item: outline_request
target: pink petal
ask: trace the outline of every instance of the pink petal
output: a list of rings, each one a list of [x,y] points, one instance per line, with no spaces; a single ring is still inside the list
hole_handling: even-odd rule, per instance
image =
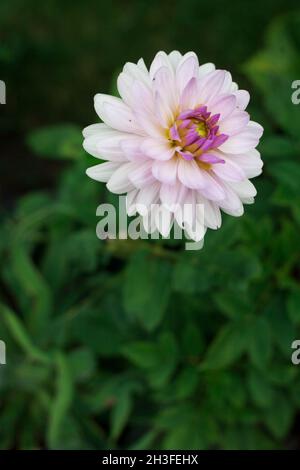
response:
[[[223,164],[219,164],[213,165],[213,169],[212,171],[219,177],[223,180],[228,181],[241,181],[246,179],[246,176],[244,172],[240,166],[235,162],[220,152],[218,156],[222,157],[225,161],[225,163]]]
[[[177,103],[177,95],[175,87],[174,75],[173,70],[165,66],[163,66],[157,70],[154,76],[153,81],[153,88],[155,100],[155,107],[157,111],[157,114],[161,123],[165,127],[169,127],[174,120]]]
[[[203,188],[205,184],[204,182],[203,173],[198,166],[195,161],[187,161],[181,157],[178,162],[178,177],[182,184],[189,188],[194,189],[198,189]]]
[[[221,132],[230,136],[235,135],[239,133],[245,128],[248,123],[250,118],[248,113],[244,111],[236,110],[229,116],[220,123],[220,132]]]
[[[236,105],[237,101],[235,96],[227,94],[219,95],[214,98],[210,103],[209,110],[211,113],[211,115],[220,114],[220,118],[219,121],[221,122],[222,120],[227,118],[233,112],[236,107]]]
[[[145,159],[146,158],[144,154],[141,150],[141,145],[144,139],[137,136],[132,136],[131,138],[123,139],[120,140],[120,144],[121,150],[127,159],[131,161],[141,161]]]
[[[157,160],[168,160],[173,157],[175,152],[175,148],[170,146],[170,144],[166,141],[161,140],[161,141],[150,138],[145,138],[141,146],[142,152],[150,158]]]
[[[198,59],[195,53],[191,52],[185,54],[182,58],[178,64],[176,71],[176,80],[179,93],[181,94],[188,83],[192,78],[198,79],[199,69],[199,64]]]
[[[145,186],[155,183],[156,181],[153,175],[152,174],[152,163],[154,163],[150,160],[147,160],[142,163],[139,163],[137,167],[130,172],[129,177],[130,181],[133,183],[136,188],[142,188]]]
[[[205,187],[200,190],[199,191],[200,194],[210,200],[214,201],[218,201],[222,200],[225,196],[225,194],[224,187],[222,181],[218,178],[211,172],[204,170],[203,169],[202,174],[203,178],[205,182]]]
[[[190,109],[195,108],[198,102],[198,83],[197,79],[194,77],[189,80],[189,81],[184,88],[180,98],[180,108],[183,109]]]
[[[225,75],[225,71],[221,70],[217,70],[210,73],[204,77],[199,81],[199,102],[207,104],[208,100],[212,100],[215,96],[219,94],[224,81]]]
[[[259,124],[250,121],[246,127],[238,134],[231,137],[223,144],[218,148],[222,151],[226,153],[238,154],[246,152],[253,149],[258,145],[259,139],[262,135],[263,129]]]
[[[172,159],[164,161],[159,161],[157,160],[153,162],[152,167],[152,171],[153,175],[155,178],[163,183],[169,184],[173,184],[176,182],[178,162],[176,158],[172,158]]]

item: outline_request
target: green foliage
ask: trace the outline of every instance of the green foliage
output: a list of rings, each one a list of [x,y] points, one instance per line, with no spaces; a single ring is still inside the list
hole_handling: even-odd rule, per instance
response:
[[[200,251],[186,252],[182,244],[158,240],[121,240],[99,241],[95,234],[97,204],[111,199],[102,185],[90,181],[83,175],[88,162],[81,146],[82,139],[79,126],[66,124],[38,128],[28,134],[26,144],[45,166],[52,159],[64,160],[61,175],[54,189],[34,191],[19,197],[13,210],[3,210],[0,242],[1,268],[0,338],[7,344],[7,365],[0,368],[0,448],[152,449],[269,449],[293,446],[295,440],[291,433],[300,411],[300,381],[297,367],[291,364],[291,342],[300,335],[300,307],[298,234],[300,226],[300,197],[298,193],[300,173],[300,108],[291,104],[291,83],[300,73],[298,53],[300,41],[298,12],[280,18],[270,25],[263,48],[247,61],[243,69],[254,95],[253,119],[259,119],[267,130],[260,148],[266,166],[263,175],[257,179],[258,195],[255,205],[246,207],[246,214],[238,220],[224,215],[221,230],[207,232],[204,248]],[[9,61],[8,51],[3,50],[0,60]],[[14,53],[25,53],[16,43]]]

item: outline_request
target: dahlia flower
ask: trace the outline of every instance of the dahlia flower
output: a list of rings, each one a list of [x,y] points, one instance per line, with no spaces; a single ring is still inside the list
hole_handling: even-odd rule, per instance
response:
[[[117,84],[120,98],[102,94],[95,95],[95,110],[103,122],[89,126],[83,130],[85,150],[95,157],[108,161],[87,169],[87,175],[98,181],[107,183],[107,188],[114,193],[127,195],[127,215],[139,213],[148,232],[156,228],[166,237],[174,221],[193,239],[201,239],[207,228],[216,229],[221,226],[221,211],[234,216],[242,216],[244,204],[253,203],[257,191],[249,179],[260,174],[263,165],[259,152],[255,149],[263,132],[262,126],[250,119],[249,115],[245,110],[249,101],[249,92],[239,89],[228,71],[216,69],[214,64],[206,63],[199,66],[197,55],[191,51],[183,55],[176,50],[168,55],[164,52],[158,52],[148,70],[142,58],[136,63],[126,63],[118,78]],[[191,228],[194,221],[200,219],[198,206],[204,207],[201,229],[195,234]],[[164,207],[163,217],[156,218],[152,207]],[[185,212],[177,209],[187,204],[190,209]],[[154,216],[149,225],[149,216]]]

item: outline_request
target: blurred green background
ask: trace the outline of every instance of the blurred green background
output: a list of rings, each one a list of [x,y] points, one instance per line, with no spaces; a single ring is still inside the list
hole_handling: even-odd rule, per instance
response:
[[[2,0],[0,7],[0,78],[7,84],[7,104],[0,106],[1,159],[0,304],[0,337],[7,345],[7,365],[0,365],[0,449],[72,448],[77,449],[259,449],[300,447],[300,368],[291,364],[291,342],[300,337],[300,256],[299,245],[300,211],[300,107],[291,103],[291,82],[300,78],[300,12],[298,0],[195,1],[65,1]],[[246,215],[237,219],[225,216],[221,230],[207,232],[204,250],[193,252],[184,251],[182,241],[99,241],[95,235],[97,205],[105,201],[117,201],[103,186],[86,178],[85,168],[97,162],[82,151],[81,128],[98,120],[92,106],[95,92],[112,93],[116,76],[125,62],[144,58],[148,65],[158,50],[185,52],[194,49],[201,62],[209,61],[231,71],[238,84],[251,92],[251,117],[264,125],[265,133],[260,148],[265,164],[263,175],[254,181],[259,191],[255,205],[246,207]]]

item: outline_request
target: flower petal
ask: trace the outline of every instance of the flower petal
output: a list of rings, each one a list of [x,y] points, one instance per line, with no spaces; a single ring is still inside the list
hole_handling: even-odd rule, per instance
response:
[[[178,163],[178,177],[182,184],[189,188],[194,189],[199,189],[205,187],[205,182],[203,177],[203,173],[197,164],[194,160],[188,161],[183,158],[179,158]]]
[[[208,74],[202,78],[199,82],[199,102],[206,104],[209,100],[212,100],[215,96],[219,94],[225,79],[225,71],[221,70],[217,70]]]
[[[94,101],[95,105],[95,109],[100,118],[109,126],[120,131],[140,134],[144,134],[141,128],[138,124],[130,108],[119,98],[108,95],[102,94],[96,94]]]
[[[231,136],[235,135],[239,133],[245,128],[248,123],[250,118],[248,113],[244,111],[239,110],[235,110],[230,116],[220,122],[220,132],[221,132],[230,136]]]
[[[256,147],[263,132],[263,128],[258,124],[250,121],[244,129],[240,133],[235,135],[231,137],[224,143],[219,147],[220,150],[226,153],[238,154],[246,152]]]
[[[177,173],[178,161],[176,158],[172,158],[172,159],[164,161],[159,161],[157,160],[153,162],[152,167],[152,172],[154,177],[158,180],[163,183],[170,184],[175,184],[177,176]]]
[[[188,83],[192,78],[199,79],[199,64],[198,59],[196,53],[190,52],[183,56],[178,65],[176,69],[176,80],[179,93],[181,94]]]
[[[214,152],[221,158],[225,159],[225,164],[217,164],[213,165],[213,171],[217,176],[223,180],[228,181],[242,181],[246,179],[246,175],[242,169],[238,164],[238,163],[229,158],[225,155],[220,152]]]
[[[203,78],[203,77],[212,72],[215,71],[215,65],[212,63],[205,63],[199,67],[198,73],[199,79]]]
[[[250,95],[248,91],[244,90],[237,90],[233,92],[237,99],[237,107],[242,110],[245,110],[248,105],[250,99]]]
[[[107,188],[112,192],[116,194],[121,194],[130,191],[135,187],[129,179],[129,175],[137,166],[138,164],[131,162],[120,165],[119,167],[112,175],[108,181]]]
[[[231,115],[231,113],[235,110],[237,102],[237,98],[233,95],[225,94],[220,94],[222,95],[218,95],[210,102],[209,111],[210,111],[212,116],[218,114],[220,114],[219,122]]]
[[[151,138],[148,138],[143,140],[141,147],[142,152],[150,158],[157,160],[168,160],[173,157],[175,152],[175,148],[171,147],[167,141],[160,140],[156,140]]]
[[[147,160],[142,163],[139,163],[137,167],[132,171],[130,172],[129,177],[130,181],[134,184],[134,186],[138,188],[142,188],[145,186],[155,183],[156,181],[152,173],[152,166],[153,162],[151,160]]]
[[[104,163],[98,164],[91,167],[86,170],[86,174],[91,178],[97,181],[103,182],[107,182],[114,172],[119,168],[120,164],[115,162],[106,162]]]

